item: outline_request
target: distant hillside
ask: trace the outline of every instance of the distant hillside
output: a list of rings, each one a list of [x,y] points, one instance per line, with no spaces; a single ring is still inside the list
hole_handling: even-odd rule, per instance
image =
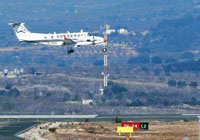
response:
[[[173,19],[178,19],[189,13],[193,15],[198,15],[199,10],[195,7],[200,3],[195,1],[189,0],[125,0],[127,1],[121,0],[102,0],[100,1],[96,0],[92,1],[88,0],[81,1],[77,0],[62,0],[56,1],[48,0],[44,2],[42,0],[30,1],[32,0],[20,1],[9,0],[7,1],[1,1],[0,6],[0,16],[1,20],[0,25],[0,46],[11,46],[20,45],[14,36],[12,29],[8,25],[9,22],[25,22],[27,27],[34,32],[45,32],[47,33],[56,31],[57,32],[65,32],[68,30],[73,31],[77,31],[81,29],[92,31],[99,30],[100,25],[104,24],[106,20],[106,22],[112,26],[110,27],[117,29],[121,27],[131,30],[141,31],[150,27],[155,27],[157,23],[164,20]]]
[[[185,112],[198,113],[200,104],[200,53],[199,49],[200,43],[200,2],[196,0],[92,0],[60,0],[56,1],[50,0],[35,0],[37,1],[28,0],[24,1],[9,0],[0,2],[0,75],[2,80],[0,80],[0,96],[2,100],[0,107],[0,112],[29,112],[43,114],[72,114],[76,113],[101,114],[125,113],[125,114],[150,112],[159,113],[165,112],[170,113],[181,113]],[[101,97],[99,89],[103,83],[102,71],[104,71],[103,60],[102,47],[93,46],[81,47],[76,49],[74,54],[66,55],[67,47],[54,47],[40,45],[36,46],[31,44],[18,42],[8,22],[25,22],[28,29],[33,32],[42,32],[46,33],[53,32],[79,31],[81,29],[88,31],[92,31],[99,30],[100,25],[107,23],[114,29],[118,30],[122,28],[127,29],[128,34],[120,34],[116,32],[109,36],[108,59],[109,86],[104,91],[105,94]],[[8,69],[9,75],[15,75],[15,68],[19,69],[23,68],[26,76],[12,78],[3,76],[4,69]],[[87,105],[74,104],[68,104],[68,101],[76,101],[80,102],[83,99],[93,99],[95,103]],[[38,75],[37,73],[43,73],[43,75]]]
[[[155,53],[157,51],[165,53],[168,52],[178,52],[183,51],[194,50],[199,48],[200,40],[200,16],[194,17],[190,15],[187,15],[183,17],[178,19],[168,20],[162,20],[164,21],[158,23],[157,27],[149,30],[149,34],[147,36],[143,37],[142,43],[143,43],[140,50],[141,52],[146,51]]]

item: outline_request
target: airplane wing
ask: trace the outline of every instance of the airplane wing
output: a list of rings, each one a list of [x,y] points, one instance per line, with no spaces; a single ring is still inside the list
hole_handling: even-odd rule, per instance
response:
[[[77,43],[71,39],[66,39],[63,41],[63,45],[64,45],[72,44]]]
[[[73,40],[66,37],[66,35],[64,35],[64,40],[62,45],[64,45],[62,46],[74,44],[77,43]]]

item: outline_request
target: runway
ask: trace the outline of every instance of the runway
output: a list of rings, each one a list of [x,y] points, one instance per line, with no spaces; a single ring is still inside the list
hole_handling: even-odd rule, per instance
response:
[[[91,118],[89,119],[97,117],[97,115],[0,115],[0,119],[82,119]]]

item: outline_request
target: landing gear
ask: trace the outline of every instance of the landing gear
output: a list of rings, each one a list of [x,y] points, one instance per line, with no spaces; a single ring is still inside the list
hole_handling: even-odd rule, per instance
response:
[[[66,52],[69,54],[74,53],[74,51],[75,50],[71,49]]]
[[[104,47],[102,51],[104,52],[107,52],[107,49],[105,48]]]

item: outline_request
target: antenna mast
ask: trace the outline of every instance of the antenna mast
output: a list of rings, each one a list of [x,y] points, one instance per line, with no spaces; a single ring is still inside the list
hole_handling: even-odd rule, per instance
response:
[[[104,60],[104,72],[102,73],[104,76],[104,87],[107,87],[108,85],[108,76],[109,76],[107,68],[108,64],[107,57],[107,49],[108,45],[107,40],[108,36],[107,35],[108,32],[107,32],[109,29],[110,28],[109,25],[105,24],[104,27],[105,31],[103,32],[104,36],[104,44],[103,48]]]

